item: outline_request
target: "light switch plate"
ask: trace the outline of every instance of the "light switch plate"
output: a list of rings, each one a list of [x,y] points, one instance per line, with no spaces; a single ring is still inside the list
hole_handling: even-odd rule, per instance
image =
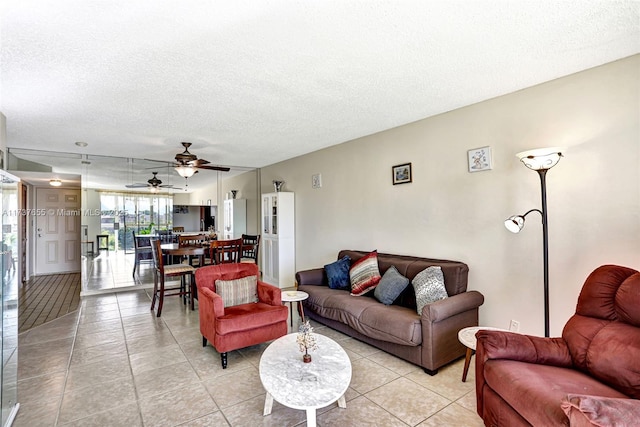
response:
[[[312,176],[312,188],[316,189],[322,187],[322,183],[321,174],[315,174],[313,175]]]

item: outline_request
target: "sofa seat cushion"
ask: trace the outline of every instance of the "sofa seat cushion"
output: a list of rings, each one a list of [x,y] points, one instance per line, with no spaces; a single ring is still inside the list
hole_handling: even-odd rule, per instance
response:
[[[344,323],[355,329],[358,327],[360,314],[372,303],[380,304],[375,300],[369,297],[357,297],[351,296],[349,291],[332,289],[326,287],[312,286],[313,289],[307,290],[300,286],[299,289],[309,293],[309,298],[302,303],[306,305],[313,311],[319,315],[326,318]]]
[[[585,394],[616,398],[625,398],[625,395],[589,376],[579,371],[560,367],[499,359],[493,359],[486,362],[484,366],[484,375],[486,383],[492,389],[517,412],[532,425],[568,425],[568,420],[561,406],[561,401],[569,394]]]
[[[420,316],[412,309],[395,305],[387,306],[370,297],[355,297],[350,295],[349,291],[338,290],[325,287],[309,285],[311,286],[300,286],[299,290],[307,292],[310,296],[303,303],[308,309],[325,318],[343,323],[369,337],[383,341],[412,346],[416,346],[422,343]]]
[[[403,345],[414,346],[422,345],[422,335],[421,320],[416,311],[409,308],[394,305],[386,306],[376,301],[373,301],[361,314],[359,318],[359,326],[358,330],[369,337],[379,340]]]
[[[288,314],[288,309],[285,305],[275,306],[260,302],[256,303],[248,303],[225,308],[225,315],[216,319],[216,334],[222,335],[259,328],[287,320]]]

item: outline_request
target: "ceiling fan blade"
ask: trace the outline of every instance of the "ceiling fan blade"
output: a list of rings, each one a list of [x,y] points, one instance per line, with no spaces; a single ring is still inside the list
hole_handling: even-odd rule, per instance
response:
[[[210,162],[204,159],[197,159],[187,162],[188,164],[193,166],[196,167],[200,167],[198,166],[209,164]]]
[[[149,186],[149,184],[137,183],[133,184],[128,184],[124,186],[127,188],[145,188]]]
[[[214,170],[226,172],[230,171],[230,167],[216,166],[202,165],[204,166],[198,166],[199,169]]]

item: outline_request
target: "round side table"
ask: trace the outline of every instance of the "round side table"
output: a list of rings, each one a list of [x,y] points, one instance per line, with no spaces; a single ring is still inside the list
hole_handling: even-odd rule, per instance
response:
[[[298,302],[298,311],[301,318],[302,322],[304,322],[304,313],[302,303],[302,301],[307,299],[310,295],[308,293],[301,291],[282,291],[281,296],[283,302],[288,302],[290,310],[290,324],[293,329],[293,307],[292,309],[293,302]]]
[[[466,379],[470,363],[470,360],[476,349],[476,333],[480,330],[488,330],[509,331],[504,329],[500,328],[478,326],[476,327],[469,327],[461,329],[458,333],[458,338],[460,342],[467,347],[465,361],[464,369],[463,371],[462,382],[466,382]]]

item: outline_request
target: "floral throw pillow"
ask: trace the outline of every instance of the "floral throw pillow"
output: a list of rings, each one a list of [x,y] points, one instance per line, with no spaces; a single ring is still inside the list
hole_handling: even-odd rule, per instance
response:
[[[381,277],[378,266],[377,255],[377,251],[374,251],[354,262],[350,269],[349,273],[351,288],[351,296],[360,296],[372,290],[377,286],[381,279]]]
[[[444,283],[444,277],[440,266],[431,266],[417,274],[412,281],[416,296],[417,311],[419,315],[422,315],[423,306],[448,297]]]

